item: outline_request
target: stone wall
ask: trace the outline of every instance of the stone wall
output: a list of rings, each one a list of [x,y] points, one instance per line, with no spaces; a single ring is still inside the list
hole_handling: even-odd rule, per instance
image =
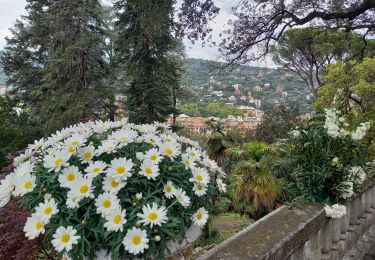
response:
[[[295,208],[282,207],[269,214],[219,245],[198,260],[213,260],[224,259],[229,260],[256,259],[289,260],[352,259],[373,259],[369,256],[375,252],[375,186],[373,182],[367,181],[365,191],[346,203],[347,209],[347,215],[339,219],[333,219],[327,218],[322,205],[313,203],[305,203]]]

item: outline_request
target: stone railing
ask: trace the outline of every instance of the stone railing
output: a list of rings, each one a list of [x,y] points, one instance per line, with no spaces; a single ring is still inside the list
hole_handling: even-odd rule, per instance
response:
[[[375,186],[373,182],[367,181],[365,191],[346,203],[347,209],[347,215],[339,219],[331,219],[326,217],[323,205],[312,203],[306,203],[297,208],[289,208],[284,206],[274,211],[222,243],[203,256],[198,260],[216,260],[220,259],[233,260],[251,259],[294,260],[351,259],[374,259],[369,256],[375,253]]]

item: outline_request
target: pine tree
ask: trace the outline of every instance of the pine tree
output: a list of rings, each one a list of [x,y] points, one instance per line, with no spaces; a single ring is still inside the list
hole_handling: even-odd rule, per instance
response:
[[[48,51],[47,42],[49,31],[46,21],[46,10],[48,10],[51,0],[27,0],[26,10],[28,14],[22,17],[22,20],[17,20],[15,26],[10,30],[13,34],[13,38],[6,38],[7,44],[5,47],[1,61],[1,65],[7,77],[6,83],[9,87],[9,93],[21,100],[24,106],[30,105],[30,94],[35,87],[42,84],[45,78],[43,69],[48,60]]]
[[[129,111],[129,120],[136,123],[150,123],[154,121],[165,121],[168,116],[174,112],[172,93],[180,79],[179,64],[168,55],[173,51],[176,46],[176,40],[172,37],[173,15],[173,0],[121,0],[116,3],[116,7],[118,11],[118,21],[117,26],[118,30],[117,51],[117,61],[126,65],[126,74],[131,79],[126,91],[127,108]]]
[[[41,97],[40,102],[41,104],[37,113],[41,115],[45,128],[48,132],[90,118],[103,117],[100,102],[107,99],[108,94],[106,89],[103,84],[103,80],[107,72],[107,65],[104,59],[103,49],[104,41],[104,34],[101,28],[101,7],[98,0],[55,0],[51,5],[47,17],[51,32],[48,46],[50,59],[45,68],[46,78],[45,83],[38,87],[38,90],[47,94],[42,96],[37,92],[37,98]]]
[[[3,61],[5,73],[9,76],[8,84],[18,93],[25,93],[21,99],[30,112],[42,125],[45,134],[77,122],[91,118],[102,118],[107,116],[107,105],[113,98],[112,91],[103,83],[109,69],[103,53],[105,37],[102,27],[102,10],[99,0],[49,0],[34,1],[30,0],[27,7],[28,15],[23,22],[18,22],[14,30],[16,32],[13,38],[8,39],[8,46],[6,47]]]

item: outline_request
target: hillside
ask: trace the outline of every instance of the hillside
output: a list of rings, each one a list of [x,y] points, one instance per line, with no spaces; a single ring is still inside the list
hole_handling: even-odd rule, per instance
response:
[[[217,101],[221,101],[227,103],[232,103],[237,106],[241,105],[257,107],[262,110],[272,109],[275,105],[282,104],[288,107],[297,108],[302,112],[310,112],[312,101],[308,91],[305,88],[305,84],[294,75],[282,69],[275,69],[245,66],[240,66],[232,71],[220,71],[216,68],[223,65],[222,63],[197,59],[186,59],[185,73],[183,79],[184,84],[196,94],[186,102],[193,103],[197,103],[199,107],[203,107],[209,103]]]

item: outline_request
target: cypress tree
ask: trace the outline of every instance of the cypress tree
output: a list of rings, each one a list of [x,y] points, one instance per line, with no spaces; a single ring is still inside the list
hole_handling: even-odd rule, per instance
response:
[[[171,59],[169,55],[176,46],[176,41],[172,35],[173,19],[173,0],[120,0],[115,5],[118,11],[118,20],[117,24],[118,36],[116,52],[117,58],[117,62],[121,64],[126,64],[126,73],[129,79],[129,85],[123,84],[126,89],[126,99],[129,116],[130,121],[137,123],[150,123],[154,121],[165,121],[170,114],[174,112],[173,103],[172,92],[178,83],[180,76],[178,69],[178,63]]]

